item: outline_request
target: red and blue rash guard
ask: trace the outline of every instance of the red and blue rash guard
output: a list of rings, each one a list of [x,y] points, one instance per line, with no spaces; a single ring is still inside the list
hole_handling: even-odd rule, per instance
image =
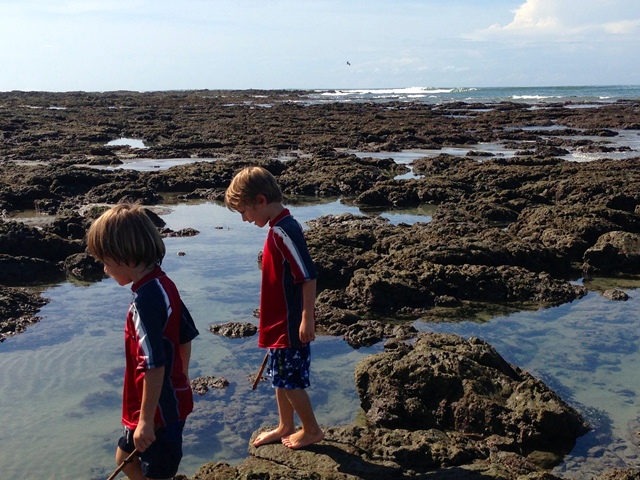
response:
[[[134,297],[129,309],[125,326],[125,351],[126,361],[124,385],[122,424],[131,429],[135,429],[139,421],[145,373],[148,369],[165,367],[163,385],[154,421],[156,425],[163,426],[186,418],[193,408],[192,391],[188,380],[184,373],[182,359],[179,352],[180,343],[187,343],[197,336],[198,332],[186,307],[182,301],[175,285],[160,268],[156,267],[153,271],[132,286]]]
[[[262,260],[262,281],[260,301],[260,313],[258,346],[262,348],[279,348],[302,347],[299,335],[303,307],[302,288],[303,283],[317,278],[317,273],[306,244],[302,227],[291,215],[288,209],[284,209],[270,224],[268,235],[264,245]]]

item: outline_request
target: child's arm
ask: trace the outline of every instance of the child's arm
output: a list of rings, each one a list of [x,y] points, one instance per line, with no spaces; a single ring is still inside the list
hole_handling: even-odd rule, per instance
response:
[[[155,415],[159,400],[163,384],[165,367],[163,366],[146,370],[144,379],[141,408],[139,422],[134,433],[134,444],[139,452],[144,452],[155,440]]]
[[[191,342],[189,342],[180,344],[179,348],[183,366],[183,371],[189,382],[189,372],[188,374],[191,351]]]
[[[302,286],[303,308],[302,313],[302,319],[299,332],[301,342],[305,344],[315,339],[315,310],[316,288],[316,280],[314,279],[304,283]]]

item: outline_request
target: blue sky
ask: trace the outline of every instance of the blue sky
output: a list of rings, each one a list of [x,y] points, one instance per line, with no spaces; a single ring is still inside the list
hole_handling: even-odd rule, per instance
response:
[[[440,87],[640,84],[640,0],[211,0],[0,0],[0,90],[95,91],[117,90],[224,89]]]

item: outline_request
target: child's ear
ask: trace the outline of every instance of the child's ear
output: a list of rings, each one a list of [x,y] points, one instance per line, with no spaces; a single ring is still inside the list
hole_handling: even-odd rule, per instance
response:
[[[261,206],[265,206],[269,203],[268,202],[265,195],[261,194],[257,194],[255,198],[255,203],[261,205]]]

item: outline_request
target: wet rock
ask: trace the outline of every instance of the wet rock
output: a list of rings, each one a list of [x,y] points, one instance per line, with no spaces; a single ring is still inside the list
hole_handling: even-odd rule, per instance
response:
[[[56,235],[62,238],[72,240],[83,240],[92,220],[85,217],[76,211],[65,211],[59,213],[54,220],[43,228],[45,232]]]
[[[0,254],[0,284],[7,286],[23,286],[39,284],[63,280],[64,276],[63,272],[58,262],[54,262],[42,259],[23,256],[16,256]]]
[[[210,325],[209,330],[213,333],[229,338],[244,338],[252,336],[257,333],[257,326],[248,322],[229,322],[227,323]]]
[[[429,309],[447,299],[451,307],[466,301],[483,302],[507,301],[540,306],[556,305],[582,297],[587,292],[584,288],[556,278],[548,272],[563,274],[570,272],[570,264],[555,250],[547,247],[539,241],[524,241],[509,232],[480,223],[462,224],[434,220],[431,224],[393,225],[377,217],[371,218],[345,214],[324,217],[308,222],[307,241],[319,272],[319,289],[324,290],[318,297],[318,323],[331,331],[341,330],[335,324],[349,326],[372,315],[394,316],[408,311]],[[370,339],[380,338],[380,332],[370,331]],[[360,331],[364,323],[356,327]]]
[[[392,159],[383,159],[361,158],[354,155],[340,154],[329,159],[325,158],[296,159],[287,163],[287,167],[277,179],[284,192],[295,195],[306,195],[322,197],[339,196],[354,196],[372,187],[378,182],[389,179],[398,171],[398,167]]]
[[[173,230],[168,228],[163,228],[159,230],[163,237],[189,237],[197,235],[200,233],[198,230],[191,228],[185,228],[178,231]]]
[[[5,222],[0,220],[0,283],[11,286],[32,285],[55,281],[64,280],[64,273],[63,263],[65,259],[84,250],[83,242],[78,240],[69,240],[51,232],[59,231],[59,226],[48,226],[41,229],[13,221]]]
[[[454,433],[446,433],[435,430],[410,432],[402,430],[372,429],[364,427],[349,426],[326,428],[324,441],[302,450],[290,450],[280,444],[250,447],[250,456],[241,464],[233,467],[225,463],[206,464],[193,476],[191,480],[218,480],[238,478],[258,478],[286,480],[330,479],[335,480],[393,480],[404,478],[467,479],[513,479],[520,478],[554,480],[559,478],[544,471],[525,458],[513,452],[501,452],[489,453],[490,447]]]
[[[625,301],[629,299],[630,298],[628,294],[627,295],[624,291],[617,289],[607,289],[603,294],[604,297],[614,301]]]
[[[48,300],[30,293],[23,289],[6,287],[0,284],[0,342],[8,337],[25,331],[27,327],[39,321],[35,314]]]
[[[104,271],[104,267],[102,263],[98,261],[88,254],[83,252],[78,254],[72,255],[66,258],[63,264],[64,271],[70,276],[78,280],[89,282],[94,282],[99,281],[107,277]]]
[[[611,231],[600,236],[595,244],[584,252],[583,272],[588,275],[597,275],[636,274],[640,271],[640,234],[623,231]]]
[[[522,451],[529,452],[538,450],[565,453],[571,450],[577,438],[587,432],[588,428],[581,416],[541,382],[522,370],[509,364],[488,344],[477,338],[464,340],[455,335],[439,334],[421,334],[408,353],[385,352],[367,357],[356,368],[356,385],[366,417],[371,424],[386,428],[399,428],[427,430],[432,428],[484,436],[495,435],[508,438]]]
[[[336,335],[341,334],[347,343],[354,348],[366,347],[374,345],[385,339],[404,340],[411,338],[417,335],[417,330],[412,326],[408,324],[395,325],[376,320],[360,320],[343,328],[332,328],[332,334]]]
[[[403,348],[390,348],[384,353],[366,357],[356,368],[356,380],[362,405],[367,414],[368,424],[324,428],[325,440],[301,450],[291,450],[279,443],[253,448],[252,441],[264,428],[254,433],[249,444],[249,457],[237,466],[210,463],[201,467],[191,480],[214,480],[231,478],[368,480],[410,478],[473,479],[559,479],[545,470],[557,464],[579,436],[588,430],[582,418],[540,382],[525,372],[505,362],[490,345],[477,339],[466,341],[454,335],[429,334],[420,336],[413,347],[405,343]],[[373,410],[395,412],[391,415],[369,415]],[[426,358],[431,354],[441,359],[433,363]],[[393,427],[382,425],[392,418]]]
[[[229,386],[229,382],[223,377],[206,376],[202,376],[195,379],[191,380],[190,384],[193,391],[197,394],[201,396],[207,393],[211,389],[221,389],[225,388]]]
[[[81,241],[69,240],[54,234],[49,234],[41,230],[22,223],[10,221],[6,222],[0,221],[0,252],[7,255],[37,258],[55,262],[62,261],[70,255],[84,251],[84,246]]]

